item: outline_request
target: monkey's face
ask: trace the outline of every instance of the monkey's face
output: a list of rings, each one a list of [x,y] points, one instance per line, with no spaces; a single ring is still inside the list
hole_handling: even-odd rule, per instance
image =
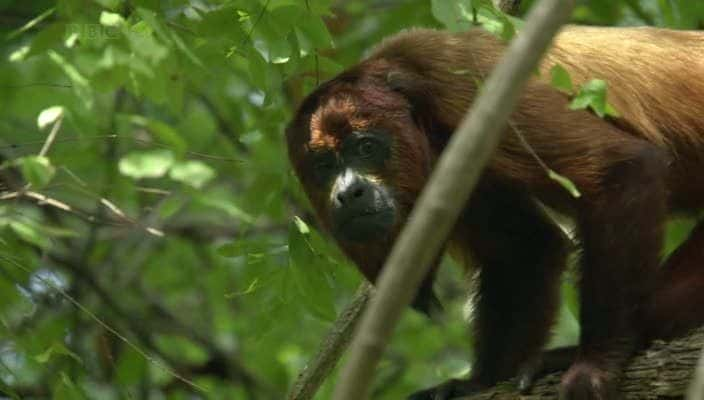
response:
[[[397,204],[383,177],[387,174],[388,164],[391,158],[391,138],[388,133],[367,131],[353,131],[341,138],[338,146],[313,149],[309,154],[310,169],[317,184],[328,193],[327,205],[332,233],[341,240],[359,243],[378,241],[390,235],[397,220]]]
[[[305,99],[286,132],[290,160],[323,227],[333,235],[341,247],[370,282],[375,281],[396,238],[407,218],[430,173],[433,157],[428,138],[412,114],[413,108],[408,97],[389,85],[386,71],[368,75],[353,71],[323,85]],[[422,286],[414,303],[414,308],[426,313],[438,302],[432,291],[432,275]]]
[[[396,236],[399,232],[426,180],[431,166],[431,154],[426,136],[416,125],[411,114],[411,107],[405,97],[377,82],[349,82],[328,85],[309,97],[287,130],[288,151],[293,166],[322,224],[335,238],[370,281],[374,281]]]

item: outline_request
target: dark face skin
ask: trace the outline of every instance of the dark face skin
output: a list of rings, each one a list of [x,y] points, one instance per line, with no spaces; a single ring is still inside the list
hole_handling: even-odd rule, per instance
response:
[[[329,203],[332,233],[340,240],[358,243],[370,242],[388,236],[396,222],[396,206],[392,196],[377,176],[383,169],[391,154],[391,137],[383,132],[355,132],[345,136],[336,150],[327,149],[312,152],[310,160],[315,178],[319,185],[330,188]]]

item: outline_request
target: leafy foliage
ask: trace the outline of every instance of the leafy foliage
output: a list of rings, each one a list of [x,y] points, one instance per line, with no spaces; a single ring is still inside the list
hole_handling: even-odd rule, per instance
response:
[[[509,40],[521,23],[494,10],[486,0],[345,1],[319,0],[220,0],[206,1],[104,0],[12,1],[0,2],[2,45],[0,74],[0,308],[0,392],[11,398],[100,399],[136,398],[173,399],[197,398],[246,399],[282,398],[360,280],[333,244],[321,234],[287,163],[281,132],[294,107],[317,84],[355,62],[369,47],[391,33],[414,25],[464,30],[476,23]],[[442,270],[439,285],[448,309],[443,324],[433,324],[409,311],[381,367],[375,399],[397,399],[415,388],[468,371],[463,279],[449,267]],[[603,24],[652,24],[682,28],[700,27],[704,10],[698,1],[582,1],[574,17],[579,21]],[[565,306],[554,344],[572,341],[576,333],[574,290],[565,284]],[[600,83],[592,80],[575,98],[576,106],[590,107],[597,113],[610,114]],[[671,237],[678,241],[692,224],[673,224]],[[564,74],[557,72],[558,87],[572,91]],[[332,380],[322,388],[319,398],[330,398]]]

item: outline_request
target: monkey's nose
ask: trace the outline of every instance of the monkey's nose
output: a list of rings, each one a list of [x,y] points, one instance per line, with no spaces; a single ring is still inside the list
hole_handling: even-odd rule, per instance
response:
[[[349,207],[361,203],[365,203],[370,192],[368,187],[362,182],[357,181],[342,190],[338,192],[336,198],[340,205]]]

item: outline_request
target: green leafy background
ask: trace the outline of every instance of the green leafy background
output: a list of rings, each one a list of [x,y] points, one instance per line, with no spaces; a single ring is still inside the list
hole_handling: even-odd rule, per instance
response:
[[[295,106],[315,85],[357,61],[374,43],[401,29],[418,26],[463,30],[471,25],[472,9],[484,2],[473,0],[160,0],[96,0],[22,1],[0,0],[0,289],[0,391],[10,398],[99,399],[281,399],[361,280],[333,244],[317,231],[315,221],[287,162],[281,133]],[[443,268],[437,285],[448,311],[434,323],[408,310],[379,368],[373,398],[398,399],[415,389],[467,372],[472,351],[467,338],[465,297],[470,285],[457,269]],[[573,17],[574,22],[603,25],[652,25],[694,29],[702,27],[704,3],[687,0],[580,0]],[[578,335],[576,296],[567,275],[563,289],[564,307],[551,345],[574,343]],[[578,93],[572,106],[610,115],[603,84],[593,80]],[[481,7],[477,22],[499,35],[511,37],[515,21]],[[679,220],[670,223],[667,252],[685,237],[693,221]],[[575,91],[563,70],[552,76],[562,90]],[[317,398],[330,399],[333,378],[321,390]]]

